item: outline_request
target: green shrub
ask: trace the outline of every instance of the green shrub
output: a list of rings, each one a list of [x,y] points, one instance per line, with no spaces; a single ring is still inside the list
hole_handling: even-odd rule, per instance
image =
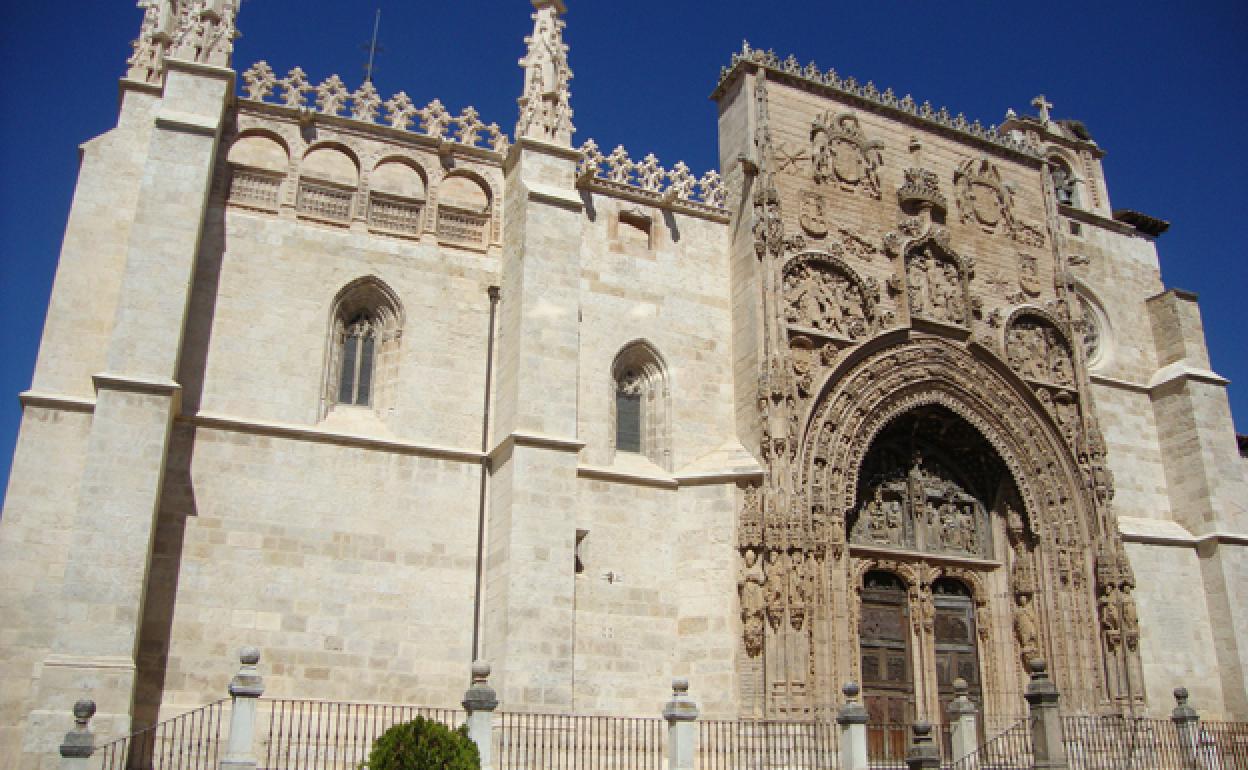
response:
[[[466,725],[453,731],[440,723],[417,717],[412,721],[394,726],[385,731],[373,744],[367,764],[369,770],[480,770],[480,761],[477,747],[468,736]]]

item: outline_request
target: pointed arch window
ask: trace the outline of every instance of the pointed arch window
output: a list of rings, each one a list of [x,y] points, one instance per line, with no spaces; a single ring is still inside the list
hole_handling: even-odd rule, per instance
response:
[[[611,445],[614,451],[641,454],[660,467],[668,468],[670,459],[669,394],[666,370],[658,353],[647,343],[638,341],[625,346],[617,356],[612,368],[612,394]]]
[[[359,315],[345,329],[343,335],[342,361],[339,382],[338,403],[364,406],[371,405],[373,373],[375,358],[377,325],[366,315]]]
[[[392,405],[398,366],[398,355],[403,325],[401,308],[392,290],[377,278],[367,277],[351,283],[339,293],[332,312],[328,362],[325,380],[325,414],[337,406],[370,407],[377,411]]]

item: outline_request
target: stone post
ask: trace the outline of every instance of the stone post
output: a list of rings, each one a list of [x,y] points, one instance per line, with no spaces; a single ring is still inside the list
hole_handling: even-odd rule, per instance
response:
[[[480,760],[480,770],[492,770],[492,737],[493,713],[499,704],[495,690],[487,683],[492,669],[488,663],[477,661],[471,666],[472,681],[462,700],[462,705],[467,713],[467,721],[469,736],[477,746]]]
[[[672,681],[672,699],[664,706],[663,717],[668,723],[668,770],[694,770],[697,744],[697,731],[695,723],[699,713],[696,703],[688,695],[689,684],[687,679],[679,678]]]
[[[241,665],[239,671],[232,679],[229,686],[229,693],[232,697],[231,720],[225,755],[220,764],[220,770],[255,770],[258,760],[252,755],[257,701],[264,691],[263,680],[256,668],[260,658],[260,651],[254,647],[245,647],[240,650],[239,657]]]
[[[839,741],[840,766],[842,770],[868,770],[867,742],[867,725],[869,718],[867,710],[857,699],[860,689],[856,683],[850,681],[841,689],[847,700],[837,712],[836,719],[840,730]]]
[[[955,762],[975,753],[978,747],[977,712],[975,704],[969,700],[967,681],[958,677],[954,682],[955,699],[949,704],[948,711],[951,722],[951,760]]]
[[[933,740],[932,733],[932,725],[924,721],[914,723],[912,727],[912,745],[906,755],[906,763],[908,770],[938,770],[941,766],[940,750]]]
[[[1047,664],[1041,659],[1036,658],[1030,662],[1031,678],[1024,695],[1029,705],[1031,734],[1034,756],[1034,770],[1068,770],[1060,715],[1058,711],[1059,692],[1047,673]]]
[[[94,752],[94,737],[89,728],[89,722],[96,712],[96,703],[91,700],[78,700],[73,707],[75,727],[66,733],[60,747],[60,770],[88,770],[89,761]]]
[[[1172,691],[1177,703],[1171,714],[1171,719],[1175,726],[1183,758],[1183,767],[1189,770],[1196,770],[1201,767],[1200,754],[1199,716],[1193,707],[1188,704],[1189,693],[1183,686]]]

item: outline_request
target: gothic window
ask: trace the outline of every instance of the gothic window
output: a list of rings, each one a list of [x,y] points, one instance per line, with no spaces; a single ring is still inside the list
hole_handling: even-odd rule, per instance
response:
[[[1062,158],[1055,156],[1051,156],[1048,161],[1048,168],[1050,177],[1053,183],[1057,199],[1060,204],[1076,207],[1080,206],[1076,186],[1077,180],[1069,164]]]
[[[371,390],[375,357],[377,324],[366,314],[361,314],[348,323],[343,333],[342,352],[337,403],[362,406],[370,405]]]
[[[324,414],[339,406],[371,407],[375,412],[393,405],[393,395],[398,366],[398,351],[402,328],[402,311],[395,295],[384,283],[372,276],[356,280],[341,291],[335,301],[332,313],[327,371],[325,377]]]
[[[289,158],[286,148],[274,138],[264,135],[245,135],[234,142],[227,156],[230,172],[228,201],[231,205],[275,213],[279,206],[281,184],[288,172]]]
[[[488,245],[490,229],[492,200],[486,186],[476,179],[462,174],[455,174],[444,179],[438,191],[438,207],[436,228],[439,241],[483,249]]]
[[[629,343],[617,356],[612,368],[611,417],[611,446],[614,451],[641,454],[660,467],[668,468],[670,459],[669,396],[666,369],[656,351],[644,341]]]

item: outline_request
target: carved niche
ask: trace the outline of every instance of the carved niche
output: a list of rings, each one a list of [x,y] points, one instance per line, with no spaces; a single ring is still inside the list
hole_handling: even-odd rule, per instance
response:
[[[1035,382],[1069,388],[1074,387],[1074,375],[1072,351],[1065,335],[1050,321],[1042,316],[1026,313],[1019,315],[1009,324],[1006,335],[1006,348],[1008,364],[1023,378]]]
[[[827,337],[855,340],[878,328],[877,306],[880,296],[878,284],[871,278],[863,281],[839,258],[826,253],[808,252],[796,256],[786,264],[783,274],[785,320],[789,325]]]
[[[922,454],[915,452],[908,470],[899,468],[876,479],[859,505],[850,535],[850,543],[898,548],[923,552],[989,558],[992,554],[989,515],[981,502],[943,469],[925,466]]]
[[[931,242],[918,244],[907,252],[905,260],[905,282],[911,316],[962,327],[969,326],[972,304],[969,289],[969,270],[951,253]]]
[[[836,185],[846,191],[857,191],[877,199],[882,195],[878,169],[882,164],[882,141],[867,139],[856,116],[849,112],[833,113],[827,112],[813,120],[810,136],[815,183]]]
[[[999,169],[986,158],[967,160],[960,165],[953,178],[957,206],[961,222],[977,224],[986,233],[1002,233],[1014,240],[1027,246],[1040,247],[1044,245],[1044,237],[1039,228],[1018,221],[1015,216],[1013,197],[1010,186],[1002,180]]]

